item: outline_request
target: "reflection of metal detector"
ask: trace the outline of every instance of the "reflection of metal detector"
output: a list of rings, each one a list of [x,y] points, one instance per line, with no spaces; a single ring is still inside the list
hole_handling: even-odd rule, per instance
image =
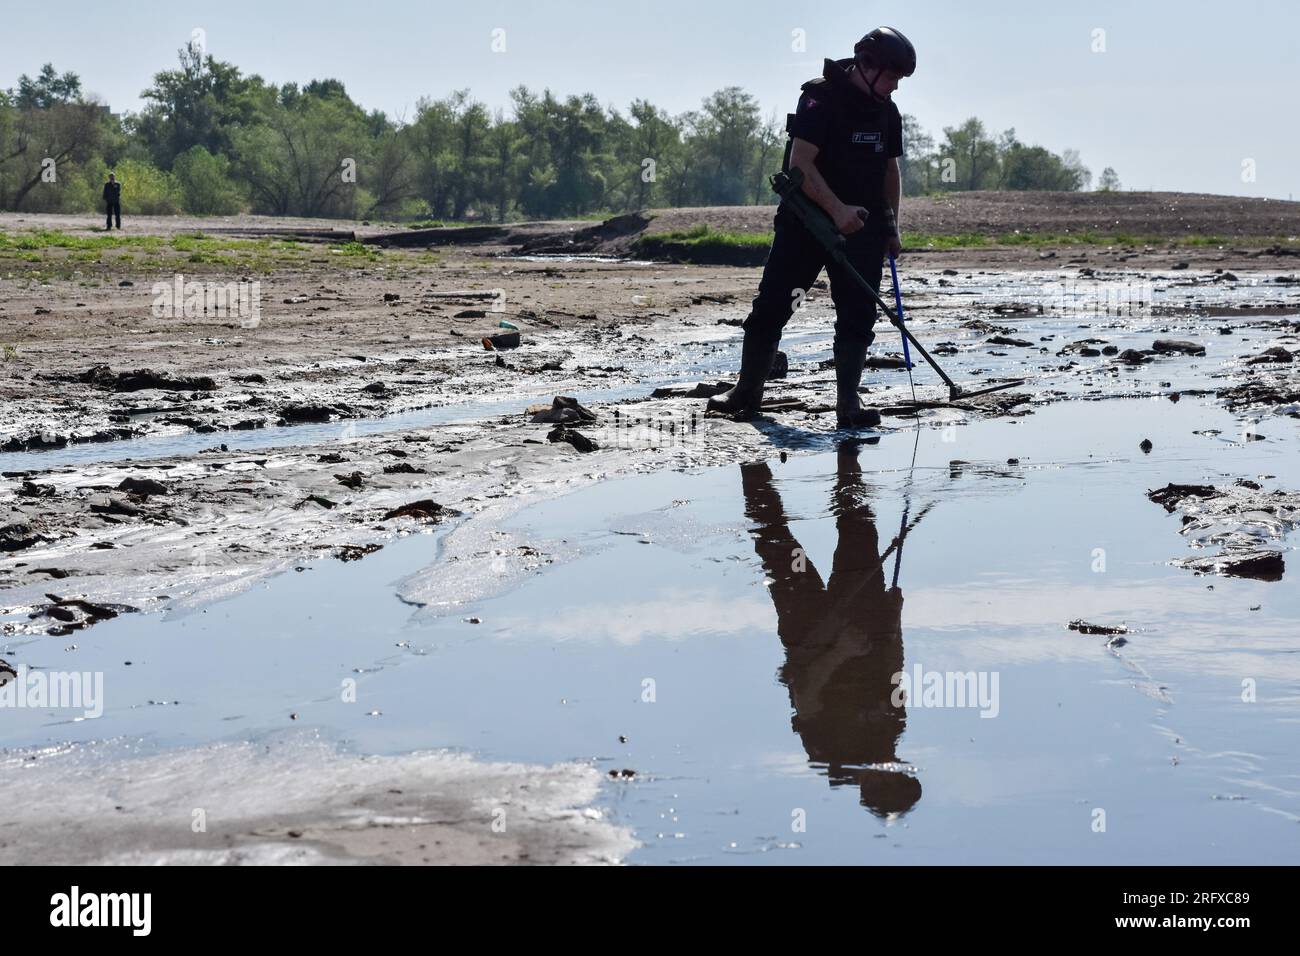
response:
[[[893,325],[899,329],[904,339],[905,360],[910,373],[911,361],[907,346],[909,341],[937,373],[948,387],[949,401],[976,396],[1024,384],[1025,379],[1017,379],[982,388],[968,390],[954,383],[904,324],[900,307],[896,312],[847,260],[845,238],[839,232],[829,218],[803,191],[803,172],[796,167],[787,172],[778,172],[771,177],[772,188],[781,196],[781,204],[792,211],[839,265],[850,275],[855,282],[868,292]]]

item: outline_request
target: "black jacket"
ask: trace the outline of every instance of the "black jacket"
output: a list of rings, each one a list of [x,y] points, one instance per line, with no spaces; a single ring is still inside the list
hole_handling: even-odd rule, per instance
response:
[[[103,200],[108,203],[115,204],[120,203],[121,182],[113,181],[105,183],[103,191]]]
[[[888,160],[903,154],[901,115],[892,100],[877,102],[854,85],[847,71],[854,61],[850,58],[839,60],[825,59],[823,75],[805,83],[795,112],[787,115],[786,130],[791,135],[820,148],[815,164],[830,188],[843,203],[865,207],[874,214],[884,208],[884,178]],[[788,171],[791,144],[787,143],[783,167]]]

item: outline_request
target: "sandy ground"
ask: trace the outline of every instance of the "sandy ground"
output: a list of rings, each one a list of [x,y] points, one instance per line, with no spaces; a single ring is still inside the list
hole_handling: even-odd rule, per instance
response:
[[[258,280],[262,313],[255,327],[225,316],[155,317],[153,286],[190,267],[183,257],[146,272],[106,259],[70,266],[56,249],[40,260],[3,264],[0,344],[12,346],[0,368],[0,444],[8,454],[0,485],[0,590],[9,660],[29,641],[64,638],[117,615],[205,604],[315,556],[357,560],[399,536],[455,525],[444,540],[443,573],[404,589],[410,602],[448,610],[565,559],[559,544],[515,540],[493,528],[528,504],[618,475],[771,456],[774,444],[798,454],[803,440],[780,429],[795,423],[801,435],[828,435],[833,373],[806,361],[770,389],[772,428],[703,418],[703,400],[680,397],[692,382],[725,378],[682,372],[677,395],[652,396],[650,384],[688,341],[712,343],[719,370],[728,367],[759,269],[577,260],[526,261],[506,256],[514,247],[488,244],[422,254],[393,249],[346,268],[314,249]],[[1299,361],[1252,362],[1266,348],[1296,350],[1294,258],[1244,245],[1239,249],[1152,249],[1122,263],[1116,250],[990,250],[927,253],[906,259],[912,314],[929,342],[978,339],[981,355],[1002,357],[1027,343],[989,341],[1014,333],[1018,305],[1004,288],[995,313],[971,297],[953,311],[944,286],[997,284],[1017,270],[1187,287],[1191,304],[1240,291],[1231,324],[1261,336],[1225,357],[1236,363],[1211,387],[1231,409],[1300,417]],[[497,790],[545,778],[570,782],[561,801],[535,811],[577,813],[596,791],[581,769],[476,767],[452,792],[422,777],[423,802],[386,799],[376,783],[360,803],[375,818],[420,822],[348,824],[335,806],[307,806],[288,816],[247,809],[220,846],[173,836],[144,841],[177,861],[228,861],[256,857],[321,863],[372,858],[406,862],[615,861],[626,837],[602,832],[589,853],[537,835],[504,841],[482,833],[481,802]],[[1065,393],[1042,387],[924,412],[937,425],[1024,413]],[[1028,354],[1075,378],[1127,373],[1129,363],[1112,352],[1086,368],[1073,361],[1087,330],[1077,343],[1056,342]],[[532,401],[572,395],[597,415],[573,426],[600,447],[584,453],[581,440],[524,411]],[[121,859],[130,827],[88,828],[69,859]],[[8,862],[21,861],[59,823],[55,815],[36,815],[29,836],[3,844]],[[524,346],[497,352],[479,343],[504,321],[519,327]],[[0,229],[78,228],[83,222],[7,216]],[[211,223],[130,220],[130,228],[165,235]],[[101,454],[137,436],[180,445],[138,445],[129,462]],[[225,282],[244,278],[205,263],[193,278]],[[87,457],[49,465],[40,456],[85,448]],[[463,408],[465,415],[421,420],[421,412]],[[658,422],[655,436],[631,427],[637,420]],[[276,228],[326,228],[328,224],[276,222]],[[539,234],[591,225],[541,224]],[[266,225],[242,220],[227,225],[255,232]],[[812,304],[828,312],[825,290],[815,290]],[[761,210],[726,213],[753,221]],[[890,401],[906,394],[895,377]],[[315,756],[311,766],[347,758]]]

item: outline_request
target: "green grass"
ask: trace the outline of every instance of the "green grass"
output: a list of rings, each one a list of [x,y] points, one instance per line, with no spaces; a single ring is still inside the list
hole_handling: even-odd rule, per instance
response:
[[[134,271],[175,270],[183,264],[189,269],[200,266],[213,271],[246,271],[269,274],[282,267],[303,268],[324,259],[326,250],[335,254],[328,261],[353,267],[383,261],[385,253],[355,241],[326,247],[293,239],[275,238],[242,238],[186,233],[168,237],[124,235],[119,233],[80,235],[51,230],[38,230],[11,234],[0,231],[0,260],[47,264],[56,277],[80,267],[97,266],[117,272],[128,266]],[[406,258],[401,251],[394,258]],[[424,257],[421,262],[437,262]]]
[[[0,250],[14,249],[28,251],[42,251],[56,249],[99,252],[108,249],[126,248],[157,249],[164,245],[164,239],[156,236],[124,236],[119,233],[87,236],[70,234],[55,230],[36,230],[17,234],[0,233]]]
[[[376,262],[381,260],[382,255],[375,247],[366,245],[355,240],[349,242],[329,245],[329,250],[331,254],[347,258],[361,259],[367,262]]]
[[[1139,249],[1145,246],[1160,248],[1237,246],[1256,247],[1277,244],[1296,244],[1294,239],[1282,236],[1229,237],[1195,235],[1169,236],[1110,234],[1091,232],[1043,233],[1018,231],[998,234],[976,233],[938,234],[904,232],[904,248],[942,250],[1000,247],[1046,248],[1064,246],[1118,247]],[[760,264],[773,239],[772,232],[724,232],[701,224],[686,230],[644,234],[634,243],[633,253],[647,258],[686,262],[725,264]]]
[[[747,233],[716,230],[704,223],[687,230],[643,234],[633,245],[634,254],[646,258],[703,264],[757,265],[762,263],[771,244],[772,233]]]

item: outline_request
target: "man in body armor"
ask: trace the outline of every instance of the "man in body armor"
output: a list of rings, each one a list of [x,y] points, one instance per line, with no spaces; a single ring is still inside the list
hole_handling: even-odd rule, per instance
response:
[[[803,191],[820,206],[846,238],[849,261],[874,288],[880,288],[883,257],[901,252],[897,220],[902,181],[897,159],[902,155],[901,115],[890,97],[902,77],[912,76],[917,62],[913,46],[900,32],[886,26],[872,31],[856,44],[853,58],[825,61],[822,76],[804,83],[795,113],[788,115],[786,128],[789,136],[782,169],[800,168],[804,175]],[[839,428],[869,428],[880,424],[879,412],[860,405],[858,389],[877,314],[876,302],[849,278],[792,212],[781,208],[774,219],[775,236],[751,312],[745,321],[740,374],[735,388],[708,401],[708,410],[740,419],[757,413],[783,328],[824,267],[827,271],[836,315],[833,350],[837,387],[836,415]]]

